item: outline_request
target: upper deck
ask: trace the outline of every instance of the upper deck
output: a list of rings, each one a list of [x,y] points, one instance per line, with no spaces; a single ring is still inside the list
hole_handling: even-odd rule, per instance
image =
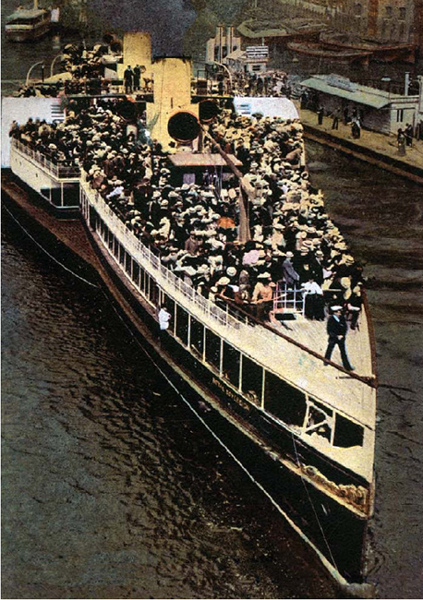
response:
[[[144,245],[134,233],[130,231],[99,194],[84,180],[81,185],[82,194],[126,250],[151,276],[164,293],[223,340],[275,375],[282,378],[303,392],[307,398],[317,401],[341,415],[353,420],[364,428],[364,442],[362,447],[345,448],[335,447],[319,436],[313,436],[313,444],[332,458],[354,470],[370,481],[372,477],[376,397],[375,389],[367,378],[372,378],[370,337],[367,318],[364,314],[359,330],[352,335],[349,350],[356,363],[358,375],[351,374],[334,365],[324,366],[323,354],[326,338],[323,324],[308,323],[304,320],[290,323],[291,331],[280,334],[276,324],[264,327],[240,315],[234,315],[201,295],[161,263],[160,258]],[[295,432],[310,444],[310,436],[306,430]],[[307,348],[302,344],[310,344]]]
[[[55,161],[49,158],[43,153],[16,139],[12,138],[11,145],[14,151],[22,154],[39,168],[40,168],[51,176],[58,180],[69,182],[75,182],[79,181],[80,173],[79,167],[74,164],[69,165],[59,161]]]

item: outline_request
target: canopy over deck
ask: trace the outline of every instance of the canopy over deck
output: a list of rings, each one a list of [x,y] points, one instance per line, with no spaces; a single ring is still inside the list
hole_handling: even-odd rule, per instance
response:
[[[228,165],[220,154],[184,152],[180,152],[169,157],[171,162],[175,167],[224,167]],[[235,165],[236,166],[242,166],[242,162],[237,159],[234,155],[228,155]]]
[[[248,97],[238,96],[234,98],[234,105],[237,114],[244,116],[251,116],[256,113],[260,113],[265,117],[277,117],[288,120],[289,119],[300,119],[296,108],[292,101],[286,98],[274,97]]]

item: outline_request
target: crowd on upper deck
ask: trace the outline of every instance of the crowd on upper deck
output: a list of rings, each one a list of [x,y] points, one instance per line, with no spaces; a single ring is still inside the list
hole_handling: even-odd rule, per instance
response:
[[[161,261],[205,296],[213,299],[225,297],[246,307],[257,305],[259,317],[267,318],[278,282],[306,293],[306,314],[309,318],[324,319],[324,293],[332,301],[360,307],[362,270],[349,253],[344,239],[325,211],[322,194],[311,188],[304,164],[304,147],[302,126],[298,120],[238,116],[233,110],[223,109],[210,127],[210,133],[224,152],[235,155],[243,164],[242,186],[248,198],[251,239],[245,243],[238,242],[240,181],[234,176],[229,176],[217,192],[215,174],[206,171],[202,183],[175,185],[168,154],[156,143],[146,139],[142,121],[138,132],[128,129],[126,121],[119,114],[119,103],[102,100],[86,109],[71,102],[64,123],[52,124],[30,119],[26,124],[12,126],[11,135],[57,161],[78,166],[84,170],[92,186],[145,244],[159,254]]]

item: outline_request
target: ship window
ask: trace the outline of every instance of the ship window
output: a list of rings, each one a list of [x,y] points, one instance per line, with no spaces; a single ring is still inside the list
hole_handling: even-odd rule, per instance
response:
[[[305,433],[310,434],[308,435],[316,434],[330,441],[331,436],[333,412],[319,403],[313,400],[310,404],[308,419],[305,429]]]
[[[264,399],[264,409],[288,425],[302,426],[303,424],[306,411],[306,401],[305,394],[285,381],[277,377],[272,373],[266,371]]]
[[[406,16],[406,7],[399,7],[399,19],[401,20],[405,20]]]
[[[338,414],[336,414],[336,420],[334,440],[334,446],[344,447],[361,446],[363,445],[364,430],[362,426],[354,423]]]
[[[261,405],[263,376],[263,368],[244,355],[243,354],[242,363],[242,390],[245,395],[257,405]]]
[[[157,284],[151,277],[150,281],[149,294],[148,296],[150,300],[154,305],[158,305],[159,291],[159,289]]]
[[[206,329],[206,358],[207,362],[214,366],[218,370],[220,370],[220,354],[221,342],[220,338],[211,331]]]
[[[390,6],[386,6],[385,11],[386,17],[388,17],[388,18],[392,16],[392,7]]]
[[[139,282],[140,268],[138,263],[134,260],[133,259],[132,270],[132,279],[136,286],[139,286]]]
[[[109,248],[110,249],[112,250],[114,245],[114,241],[115,239],[113,234],[111,232],[109,236],[109,240],[108,244]]]
[[[120,247],[119,261],[121,265],[124,265],[125,261],[126,252],[123,246],[121,244]]]
[[[63,202],[64,206],[70,207],[79,206],[79,184],[69,184],[63,183]]]
[[[404,119],[404,109],[398,109],[397,112],[397,122],[402,122]]]
[[[191,348],[195,353],[201,357],[203,356],[204,342],[204,326],[196,319],[192,317],[191,320],[191,335],[190,342]]]
[[[119,253],[119,247],[120,245],[116,237],[114,240],[114,253],[115,257],[118,257]]]
[[[144,269],[140,267],[140,281],[139,285],[141,290],[144,291],[145,289],[145,271]]]
[[[41,188],[40,191],[41,195],[45,198],[50,202],[52,202],[51,195],[52,188],[48,187],[46,188]]]
[[[145,272],[144,281],[144,293],[147,299],[149,298],[150,277],[147,273],[146,273]]]
[[[105,224],[104,227],[104,239],[107,245],[109,238],[109,229]]]
[[[130,276],[131,274],[131,266],[132,260],[130,254],[126,253],[126,257],[125,266],[126,271]]]
[[[188,343],[188,314],[181,306],[177,305],[176,330],[176,335],[186,346]]]
[[[240,360],[240,352],[230,345],[224,342],[223,353],[223,377],[231,382],[234,386],[238,388],[239,384]]]
[[[362,14],[362,5],[358,3],[358,4],[355,5],[355,14],[359,16],[360,15]]]
[[[56,188],[52,188],[51,197],[51,203],[56,206],[60,206],[61,204],[61,188],[57,187]],[[92,211],[95,215],[95,211],[90,207],[90,221],[91,227],[93,222],[91,214]]]

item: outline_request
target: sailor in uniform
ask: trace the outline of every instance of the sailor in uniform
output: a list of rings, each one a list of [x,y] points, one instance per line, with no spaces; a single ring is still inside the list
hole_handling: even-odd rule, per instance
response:
[[[332,306],[331,310],[333,314],[329,317],[327,325],[327,332],[329,337],[327,351],[326,349],[325,359],[330,360],[335,345],[338,345],[340,350],[344,368],[349,371],[353,371],[354,367],[351,366],[346,350],[345,343],[347,331],[347,325],[346,320],[342,313],[342,306],[335,305],[337,306]],[[325,366],[329,365],[325,362]]]

